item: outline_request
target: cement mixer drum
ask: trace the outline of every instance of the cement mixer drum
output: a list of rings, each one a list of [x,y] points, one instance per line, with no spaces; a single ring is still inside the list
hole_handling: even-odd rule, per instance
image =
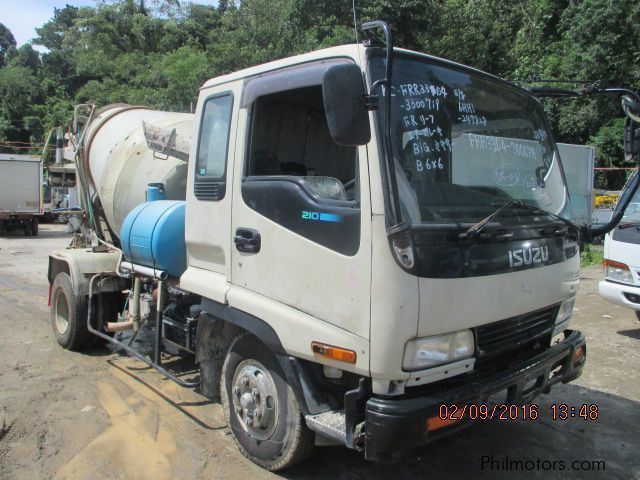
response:
[[[186,113],[164,112],[141,107],[119,104],[108,106],[96,112],[92,121],[86,128],[83,162],[84,170],[88,175],[87,181],[99,199],[104,218],[110,229],[113,236],[119,236],[124,219],[128,213],[138,205],[146,201],[146,186],[151,183],[163,183],[166,191],[166,198],[170,200],[184,200],[186,195],[187,163],[184,159],[154,151],[149,147],[145,138],[143,123],[173,133],[173,137],[179,137],[183,143],[191,143],[194,115]]]

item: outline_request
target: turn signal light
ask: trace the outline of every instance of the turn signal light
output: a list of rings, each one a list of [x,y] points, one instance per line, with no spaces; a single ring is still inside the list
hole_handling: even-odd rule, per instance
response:
[[[602,263],[604,267],[611,267],[620,268],[626,270],[630,269],[629,268],[626,264],[619,262],[611,260],[604,258],[606,259],[603,259]]]
[[[585,356],[585,348],[584,346],[580,346],[574,351],[573,356],[572,363],[575,365],[581,363]]]
[[[311,347],[315,357],[332,359],[337,361],[355,364],[357,356],[355,351],[329,345],[317,342],[312,342]]]

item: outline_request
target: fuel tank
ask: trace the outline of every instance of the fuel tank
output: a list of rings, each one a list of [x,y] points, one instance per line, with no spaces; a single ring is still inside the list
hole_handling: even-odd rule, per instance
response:
[[[115,236],[120,234],[125,217],[138,205],[146,201],[146,188],[149,183],[163,183],[167,200],[184,200],[186,193],[187,163],[175,157],[157,153],[148,147],[144,134],[143,123],[168,131],[175,129],[175,134],[185,142],[191,143],[194,114],[158,111],[144,107],[119,104],[113,104],[98,110],[91,122],[86,128],[83,161],[84,171],[88,173],[87,182],[99,198],[104,219]]]

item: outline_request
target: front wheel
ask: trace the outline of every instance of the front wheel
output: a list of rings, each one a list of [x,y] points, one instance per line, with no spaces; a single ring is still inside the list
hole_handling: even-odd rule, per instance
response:
[[[223,409],[228,425],[239,448],[244,455],[259,466],[271,471],[283,470],[301,461],[311,453],[314,443],[314,435],[307,427],[294,393],[286,381],[283,373],[275,357],[259,339],[247,333],[243,333],[232,341],[225,359],[222,371],[220,389]]]

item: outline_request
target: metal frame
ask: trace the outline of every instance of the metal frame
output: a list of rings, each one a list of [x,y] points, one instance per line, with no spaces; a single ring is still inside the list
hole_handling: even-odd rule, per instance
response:
[[[96,279],[100,277],[117,276],[116,272],[102,272],[94,275],[91,279],[89,283],[87,326],[88,331],[97,336],[111,343],[159,372],[172,381],[181,386],[187,388],[196,388],[200,386],[200,381],[186,381],[179,378],[167,370],[162,365],[161,357],[162,345],[162,312],[161,307],[163,299],[162,289],[163,285],[163,280],[158,280],[158,293],[155,324],[156,328],[153,360],[146,357],[127,345],[93,328],[91,323],[93,315],[93,307],[92,303],[93,287]]]

